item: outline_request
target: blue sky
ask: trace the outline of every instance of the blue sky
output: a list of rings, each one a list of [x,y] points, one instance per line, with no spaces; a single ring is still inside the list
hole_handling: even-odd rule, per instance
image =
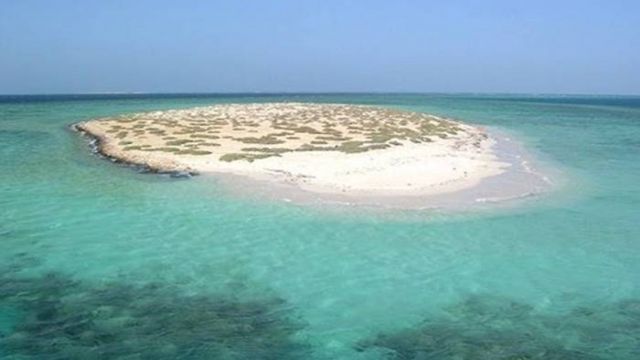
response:
[[[0,93],[173,92],[367,92],[476,92],[539,93],[640,94],[640,1],[471,1],[291,0],[271,1],[55,0],[0,0]]]

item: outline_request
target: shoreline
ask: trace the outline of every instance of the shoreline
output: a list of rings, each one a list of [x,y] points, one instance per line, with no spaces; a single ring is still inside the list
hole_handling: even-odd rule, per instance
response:
[[[221,184],[230,194],[237,197],[289,203],[297,205],[334,209],[366,209],[375,211],[398,210],[421,211],[452,211],[456,212],[490,208],[508,207],[523,201],[533,200],[549,192],[558,185],[556,177],[551,178],[534,156],[525,149],[523,144],[512,136],[492,128],[490,132],[496,141],[496,153],[501,161],[510,165],[503,173],[482,179],[474,185],[455,191],[433,194],[423,194],[403,195],[399,194],[357,195],[348,195],[337,193],[317,192],[306,190],[294,184],[272,179],[258,178],[246,175],[220,172],[201,173],[199,181],[209,181]]]
[[[321,151],[288,152],[257,160],[225,162],[207,156],[177,155],[157,152],[126,151],[114,144],[115,137],[109,138],[100,125],[111,120],[100,119],[71,125],[72,129],[90,139],[90,145],[95,153],[113,162],[130,166],[142,172],[165,174],[175,177],[189,177],[196,175],[213,176],[228,184],[232,192],[236,192],[238,185],[255,193],[262,192],[283,201],[299,203],[336,203],[340,204],[423,209],[458,207],[459,203],[494,203],[536,195],[547,190],[551,185],[546,177],[528,168],[529,159],[521,145],[512,142],[509,137],[492,131],[488,133],[470,124],[460,123],[426,114],[420,114],[455,126],[461,133],[428,141],[428,145],[406,142],[383,149],[346,154],[335,150]],[[343,105],[317,105],[278,103],[272,105],[279,109],[290,105],[303,107],[338,108]],[[160,116],[216,107],[154,112]],[[350,106],[366,111],[386,109],[360,106]]]
[[[195,171],[187,171],[166,169],[139,162],[130,161],[123,157],[119,157],[108,153],[103,150],[104,137],[91,132],[84,128],[79,123],[68,125],[71,130],[80,134],[87,140],[92,153],[113,163],[125,166],[133,169],[141,173],[147,173],[163,175],[168,175],[177,178],[187,178],[198,175],[200,174]]]

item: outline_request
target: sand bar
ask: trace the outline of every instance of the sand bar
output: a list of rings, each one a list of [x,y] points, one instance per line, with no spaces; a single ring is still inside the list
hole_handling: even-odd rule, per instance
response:
[[[367,106],[352,105],[292,103],[262,103],[258,104],[229,104],[178,110],[147,112],[93,120],[76,124],[75,128],[99,139],[99,151],[106,156],[129,163],[143,165],[159,171],[177,171],[203,174],[210,173],[224,173],[288,184],[305,191],[354,197],[415,196],[439,195],[472,188],[484,180],[504,173],[513,165],[500,158],[496,152],[496,141],[483,129],[456,121],[427,114]]]

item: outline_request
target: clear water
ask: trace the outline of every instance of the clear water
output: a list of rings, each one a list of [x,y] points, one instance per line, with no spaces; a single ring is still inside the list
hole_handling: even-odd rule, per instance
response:
[[[518,97],[513,96],[381,95],[233,95],[34,97],[5,97],[0,99],[0,357],[22,359],[150,358],[221,359],[365,359],[396,358],[449,359],[640,359],[640,97]],[[138,172],[91,155],[86,141],[67,129],[68,124],[91,118],[127,112],[184,107],[225,102],[278,101],[284,100],[375,104],[429,112],[516,132],[546,162],[563,170],[569,184],[559,191],[514,209],[450,215],[338,213],[232,195],[216,182],[199,177],[185,180]]]

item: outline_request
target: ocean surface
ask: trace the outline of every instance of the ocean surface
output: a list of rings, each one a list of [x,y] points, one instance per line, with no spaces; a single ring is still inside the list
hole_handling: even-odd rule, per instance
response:
[[[250,95],[105,95],[0,97],[0,359],[640,359],[640,97],[396,94]],[[545,195],[508,208],[456,213],[399,211],[392,214],[320,209],[230,192],[222,183],[205,177],[179,178],[142,172],[92,155],[86,139],[69,130],[70,123],[122,113],[217,104],[268,101],[334,102],[378,105],[428,112],[514,133],[540,161],[563,177],[563,185]]]

